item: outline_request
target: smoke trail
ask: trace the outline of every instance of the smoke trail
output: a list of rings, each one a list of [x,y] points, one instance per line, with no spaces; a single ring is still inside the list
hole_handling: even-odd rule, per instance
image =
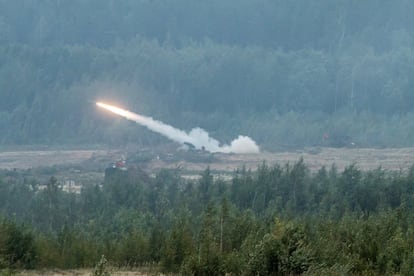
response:
[[[198,149],[204,149],[210,152],[237,153],[259,153],[259,148],[255,142],[250,137],[244,136],[240,136],[228,145],[220,146],[220,142],[215,139],[210,137],[206,131],[200,128],[194,128],[188,133],[156,120],[150,117],[143,116],[118,107],[107,104],[101,102],[97,102],[96,105],[107,110],[126,118],[146,127],[151,130],[165,136],[166,137],[181,144],[187,143],[191,143]]]

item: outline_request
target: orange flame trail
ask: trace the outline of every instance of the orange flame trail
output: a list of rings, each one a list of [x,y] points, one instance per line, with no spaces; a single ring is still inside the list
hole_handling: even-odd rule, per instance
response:
[[[246,136],[240,136],[236,139],[232,141],[230,145],[220,145],[219,141],[210,137],[206,131],[200,128],[194,128],[188,133],[182,130],[178,129],[149,117],[143,116],[121,108],[101,102],[96,102],[97,106],[144,126],[151,130],[160,134],[172,140],[182,144],[189,143],[193,144],[198,149],[204,149],[211,152],[223,152],[227,153],[231,152],[238,153],[259,153],[259,148],[251,138]]]
[[[111,105],[100,102],[97,102],[96,105],[111,112],[121,116],[130,120],[132,120],[136,121],[139,117],[138,115],[127,110]]]
[[[131,120],[150,129],[151,130],[163,135],[172,140],[181,143],[188,142],[197,144],[193,137],[191,137],[185,132],[181,130],[175,128],[169,125],[165,124],[150,117],[143,116],[121,108],[101,102],[97,102],[96,105],[107,110],[123,117],[129,120]]]

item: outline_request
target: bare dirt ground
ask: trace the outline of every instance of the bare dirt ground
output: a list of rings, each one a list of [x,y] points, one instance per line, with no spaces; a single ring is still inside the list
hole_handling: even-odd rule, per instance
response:
[[[362,170],[371,170],[380,167],[386,170],[401,171],[405,171],[413,165],[414,161],[414,148],[383,149],[355,148],[351,149],[345,148],[310,148],[308,149],[273,153],[265,152],[258,154],[243,155],[223,154],[216,154],[213,162],[205,163],[197,163],[184,161],[172,162],[167,162],[160,160],[153,160],[147,165],[153,170],[164,168],[180,168],[187,172],[204,170],[208,165],[211,170],[219,172],[231,172],[244,166],[248,169],[255,170],[264,161],[269,165],[278,164],[282,166],[288,163],[292,164],[302,158],[310,170],[314,172],[318,170],[323,166],[328,168],[334,164],[339,171],[352,164],[356,164],[356,166]]]
[[[208,165],[212,171],[226,172],[231,172],[238,168],[244,166],[249,169],[256,169],[259,164],[265,160],[268,165],[278,164],[283,165],[288,162],[292,164],[302,158],[307,165],[314,172],[323,166],[330,167],[333,163],[340,170],[349,165],[355,163],[361,170],[369,170],[381,167],[387,170],[407,170],[414,162],[414,147],[409,148],[393,148],[381,149],[359,148],[310,148],[301,150],[271,153],[265,152],[258,154],[243,155],[229,154],[214,154],[212,160],[203,162],[193,162],[182,160],[164,160],[157,158],[152,158],[141,165],[149,172],[153,172],[162,168],[180,168],[188,172],[195,171],[193,172],[203,171]],[[42,167],[61,166],[67,166],[91,163],[98,164],[102,167],[109,162],[116,160],[129,153],[120,150],[32,150],[30,151],[18,151],[0,152],[0,169],[26,169]]]
[[[47,167],[63,165],[79,164],[92,158],[101,158],[109,156],[113,153],[102,150],[31,150],[29,151],[12,151],[0,152],[0,169],[27,169],[41,167]]]

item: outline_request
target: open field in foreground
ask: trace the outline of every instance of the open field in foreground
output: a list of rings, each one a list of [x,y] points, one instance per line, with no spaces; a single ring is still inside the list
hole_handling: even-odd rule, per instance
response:
[[[90,270],[86,269],[68,270],[64,270],[57,269],[53,270],[49,270],[29,271],[22,271],[14,273],[13,271],[12,275],[23,276],[41,276],[39,275],[46,276],[88,276],[93,275],[93,271],[91,268]],[[160,275],[151,273],[135,271],[117,271],[111,270],[109,275],[120,276],[137,276],[156,275]]]

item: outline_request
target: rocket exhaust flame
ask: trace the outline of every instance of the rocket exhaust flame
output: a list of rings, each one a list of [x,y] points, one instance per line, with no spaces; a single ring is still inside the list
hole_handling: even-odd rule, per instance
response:
[[[98,106],[114,113],[130,120],[134,120],[134,116],[135,118],[137,114],[135,114],[133,113],[118,107],[107,104],[101,102],[97,102],[96,105]]]
[[[121,108],[101,102],[97,102],[96,105],[111,112],[144,126],[153,131],[181,144],[187,143],[191,143],[198,149],[204,149],[210,152],[237,153],[259,153],[259,148],[255,142],[250,137],[244,136],[240,136],[236,139],[232,141],[230,145],[226,145],[220,146],[219,142],[213,138],[209,137],[209,134],[204,130],[200,128],[194,128],[188,133],[156,120],[150,117],[143,116]]]

